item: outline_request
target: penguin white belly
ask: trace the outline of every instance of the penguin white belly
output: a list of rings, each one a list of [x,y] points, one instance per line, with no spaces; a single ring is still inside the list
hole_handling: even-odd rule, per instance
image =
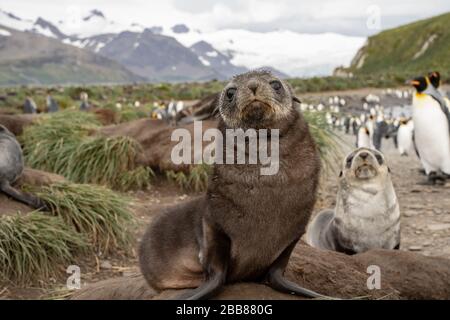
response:
[[[371,148],[370,136],[366,133],[364,129],[360,129],[358,132],[357,145],[358,148]]]
[[[398,130],[397,136],[398,146],[398,150],[401,155],[406,154],[408,153],[412,146],[413,132],[411,126],[407,125],[401,125]]]
[[[422,164],[427,174],[431,172],[440,170],[447,174],[450,174],[450,139],[448,123],[446,118],[436,101],[430,97],[426,97],[419,100],[426,100],[413,103],[413,116],[415,136],[415,140]]]

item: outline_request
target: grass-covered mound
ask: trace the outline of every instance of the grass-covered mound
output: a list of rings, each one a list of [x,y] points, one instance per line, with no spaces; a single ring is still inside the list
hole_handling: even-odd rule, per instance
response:
[[[35,212],[0,215],[0,282],[9,282],[20,285],[31,284],[45,285],[51,277],[56,278],[64,273],[67,266],[74,263],[79,254],[127,254],[134,244],[133,231],[135,224],[134,216],[128,209],[131,200],[104,187],[85,184],[76,184],[65,182],[59,182],[46,186],[21,186],[25,191],[34,193],[47,203],[51,212]]]
[[[113,251],[130,249],[133,243],[131,230],[134,224],[134,216],[128,211],[129,199],[110,190],[104,187],[86,184],[77,184],[62,182],[49,186],[38,188],[31,188],[34,193],[48,204],[53,214],[61,218],[64,222],[85,239],[91,248],[100,253],[109,253]]]
[[[71,227],[64,222],[60,217],[56,217],[45,215],[40,212],[33,212],[26,215],[21,214],[0,216],[0,281],[5,282],[13,282],[17,284],[34,283],[40,280],[48,279],[55,276],[73,262],[74,253],[82,251],[87,248],[87,242]]]
[[[47,116],[36,123],[26,128],[21,138],[24,145],[24,154],[28,165],[34,168],[59,174],[76,183],[94,183],[104,185],[117,190],[127,190],[135,188],[142,188],[148,186],[153,173],[150,169],[141,167],[136,164],[137,157],[141,150],[141,146],[134,139],[127,137],[97,137],[88,135],[97,128],[98,122],[93,114],[84,112],[66,111]]]

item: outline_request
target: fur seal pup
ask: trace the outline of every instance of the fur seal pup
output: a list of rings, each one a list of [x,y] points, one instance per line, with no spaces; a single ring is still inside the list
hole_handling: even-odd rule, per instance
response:
[[[341,252],[349,254],[361,253],[371,249],[398,249],[400,244],[400,216],[399,205],[393,185],[390,178],[390,171],[382,154],[376,150],[360,148],[352,152],[345,158],[339,178],[339,187],[336,206],[335,210],[325,210],[319,213],[309,224],[305,238],[306,242],[313,247]]]
[[[299,102],[288,84],[265,71],[252,71],[234,77],[222,92],[218,103],[219,119],[219,129],[226,141],[226,129],[279,129],[279,171],[273,175],[260,175],[261,164],[214,164],[206,195],[174,208],[156,217],[149,226],[141,242],[139,253],[140,266],[142,273],[151,287],[157,290],[169,289],[194,288],[178,298],[183,299],[207,299],[218,293],[225,283],[244,281],[264,281],[275,290],[313,297],[321,296],[285,279],[283,274],[293,249],[304,232],[315,202],[320,170],[320,159],[317,147],[310,133],[308,125],[298,110]],[[274,139],[269,135],[268,143]],[[224,141],[224,153],[227,146]]]
[[[21,175],[24,168],[24,164],[22,150],[14,135],[4,126],[0,125],[0,190],[4,193],[12,198],[25,204],[35,209],[40,209],[47,210],[47,208],[43,201],[32,195],[24,193],[12,187],[11,184],[15,182]]]

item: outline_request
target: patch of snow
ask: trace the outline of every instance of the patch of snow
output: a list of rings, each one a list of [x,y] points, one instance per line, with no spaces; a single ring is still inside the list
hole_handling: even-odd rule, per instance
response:
[[[216,51],[209,51],[211,52],[206,52],[206,55],[209,57],[216,57],[218,56],[218,52]]]
[[[203,57],[201,56],[199,56],[199,59],[202,64],[206,66],[210,66],[210,62]]]
[[[421,49],[414,55],[413,60],[414,60],[418,58],[424,54],[429,47],[434,41],[438,36],[436,34],[432,34],[424,43]]]
[[[135,48],[136,48],[141,44],[139,42],[135,42],[133,46]]]
[[[65,34],[82,38],[85,38],[97,35],[108,33],[118,33],[122,31],[127,30],[131,26],[120,24],[110,20],[106,17],[100,12],[96,12],[96,10],[93,10],[86,15],[79,12],[75,13],[65,20],[57,22],[57,27]]]
[[[34,22],[31,20],[26,19],[22,19],[8,12],[4,11],[0,9],[0,25],[1,25],[14,29],[21,31],[32,29]]]
[[[50,29],[42,27],[43,26],[38,25],[34,25],[32,29],[30,29],[34,32],[44,36],[53,38],[57,38],[55,34],[53,34],[53,33]]]
[[[95,52],[99,52],[105,45],[105,43],[103,43],[99,42],[99,44],[98,42],[94,50]]]
[[[4,29],[0,29],[0,36],[8,37],[11,36],[11,33],[8,31]]]

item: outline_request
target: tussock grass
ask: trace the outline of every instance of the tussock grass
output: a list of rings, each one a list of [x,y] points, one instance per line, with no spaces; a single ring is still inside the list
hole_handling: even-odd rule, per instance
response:
[[[59,217],[45,215],[40,212],[34,212],[26,215],[0,216],[0,280],[20,284],[34,283],[38,281],[54,277],[72,262],[74,253],[80,251],[87,249],[87,243],[69,226]]]
[[[129,250],[133,243],[131,230],[135,221],[133,215],[128,211],[129,199],[110,190],[104,187],[85,184],[75,184],[63,182],[40,188],[34,188],[33,192],[47,203],[51,208],[53,214],[59,217],[83,238],[85,238],[92,248],[98,252],[103,253],[107,253],[117,250]]]
[[[166,176],[168,180],[173,182],[179,186],[182,189],[186,191],[193,191],[198,192],[206,190],[208,185],[208,177],[211,172],[212,168],[210,165],[205,164],[201,164],[192,167],[188,173],[171,171],[166,171]]]
[[[341,140],[340,138],[326,122],[325,118],[324,113],[318,112],[302,112],[302,113],[309,125],[310,131],[313,137],[317,144],[319,149],[323,167],[326,173],[335,169],[335,166],[340,164],[340,160],[343,156],[342,151],[340,146]]]
[[[140,144],[132,138],[126,137],[92,137],[88,134],[97,128],[98,123],[93,114],[84,112],[65,111],[45,118],[37,123],[26,128],[21,138],[25,146],[24,153],[27,164],[34,168],[59,174],[76,183],[94,183],[104,185],[114,189],[123,191],[135,188],[149,186],[152,175],[151,170],[136,166],[136,159],[141,150]]]
[[[141,152],[141,147],[139,143],[133,139],[128,137],[115,137],[111,138],[100,137],[88,139],[81,143],[73,152],[67,160],[68,164],[68,170],[65,175],[69,180],[80,183],[92,183],[109,186],[117,190],[127,190],[139,187],[147,187],[153,174],[151,169],[140,167],[136,168],[136,159],[139,152]]]
[[[119,122],[122,123],[140,119],[148,117],[150,112],[146,112],[142,110],[125,109],[125,110],[120,111],[120,115]]]

